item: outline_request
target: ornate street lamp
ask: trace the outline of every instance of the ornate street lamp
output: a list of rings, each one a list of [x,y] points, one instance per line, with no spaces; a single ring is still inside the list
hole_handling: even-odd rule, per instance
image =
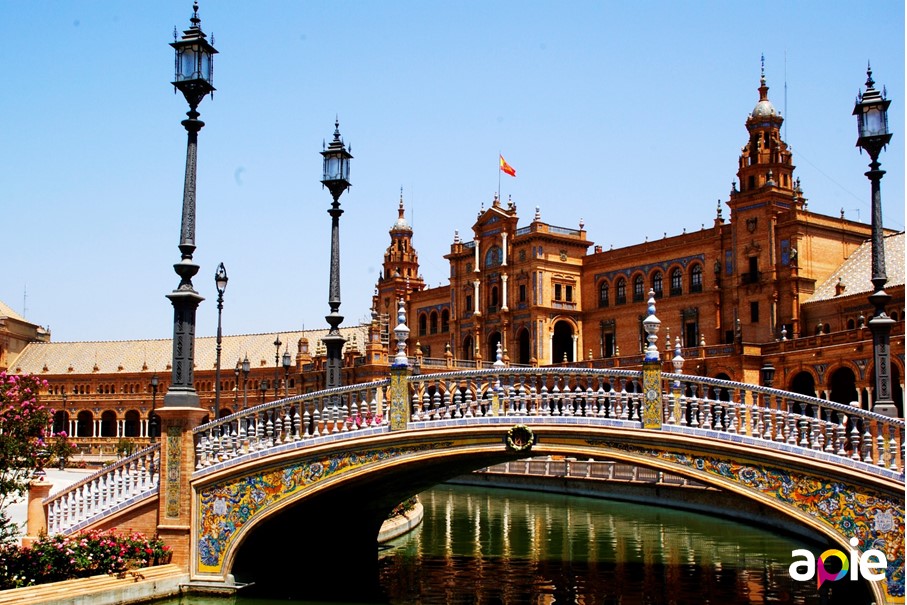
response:
[[[62,428],[61,430],[66,432],[68,437],[70,432],[68,418],[66,409],[67,399],[67,394],[64,387],[62,394]]]
[[[284,369],[285,377],[284,381],[285,391],[285,397],[289,397],[288,390],[288,376],[292,361],[287,349],[286,348],[282,358],[282,364]]]
[[[339,326],[344,317],[338,313],[341,302],[340,293],[339,219],[343,212],[339,200],[344,191],[350,187],[349,174],[349,163],[353,156],[347,150],[341,138],[339,130],[339,119],[335,123],[334,140],[321,153],[323,157],[323,175],[322,184],[329,189],[333,199],[332,205],[328,212],[332,218],[329,293],[329,301],[330,313],[325,317],[330,327],[328,334],[322,339],[326,348],[326,388],[341,387],[342,359],[342,349],[345,339],[340,335]]]
[[[220,398],[221,384],[220,377],[221,363],[222,337],[221,320],[223,305],[223,298],[228,281],[227,275],[223,261],[218,266],[215,275],[215,284],[218,295],[217,300],[217,309],[218,315],[216,341],[216,366],[215,389],[215,419],[220,414]]]
[[[865,173],[871,183],[871,264],[873,292],[868,298],[875,310],[868,323],[873,336],[873,354],[875,374],[875,401],[872,411],[892,417],[897,417],[897,409],[892,398],[890,371],[889,333],[895,322],[886,314],[885,307],[891,297],[884,289],[887,279],[885,261],[883,224],[881,204],[880,181],[886,171],[881,170],[878,158],[881,151],[891,140],[892,135],[888,130],[887,111],[891,101],[885,98],[885,93],[875,89],[871,68],[867,67],[866,90],[858,96],[853,112],[858,121],[858,139],[856,145],[867,152],[871,159],[870,170]]]
[[[247,409],[247,390],[248,378],[250,371],[250,363],[246,354],[243,360],[241,366],[243,377],[243,410]]]
[[[762,375],[762,382],[763,386],[770,388],[773,386],[773,381],[776,371],[775,367],[768,361],[766,361],[760,370]]]
[[[275,399],[279,398],[279,379],[280,357],[279,349],[282,343],[278,334],[274,342],[275,349],[275,368],[274,391]]]
[[[164,407],[199,407],[199,398],[194,386],[194,362],[196,310],[203,298],[194,289],[191,279],[199,270],[192,257],[195,248],[197,136],[204,123],[198,119],[197,107],[204,97],[215,90],[212,83],[213,69],[213,55],[217,53],[201,29],[197,3],[194,3],[190,29],[185,30],[181,39],[176,39],[171,45],[175,50],[175,76],[172,85],[183,94],[190,108],[187,113],[188,119],[182,121],[188,137],[179,249],[181,253],[181,260],[173,266],[180,279],[178,287],[166,296],[171,300],[174,310],[173,348],[172,359],[172,378],[164,399]]]
[[[158,391],[159,381],[158,375],[154,374],[151,378],[150,382],[152,390],[152,405],[149,422],[150,442],[155,444],[158,429],[157,422],[157,416],[155,412],[156,406],[156,396]]]

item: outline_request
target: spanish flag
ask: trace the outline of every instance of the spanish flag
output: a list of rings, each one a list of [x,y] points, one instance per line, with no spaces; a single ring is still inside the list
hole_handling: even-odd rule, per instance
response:
[[[505,173],[515,178],[516,174],[515,169],[508,164],[505,160],[501,154],[500,157],[500,170]]]

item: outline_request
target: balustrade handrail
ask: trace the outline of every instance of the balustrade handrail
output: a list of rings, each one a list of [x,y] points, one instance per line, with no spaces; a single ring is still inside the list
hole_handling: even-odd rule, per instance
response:
[[[661,424],[678,426],[675,430],[724,434],[739,434],[769,442],[779,442],[902,472],[905,421],[847,405],[773,388],[701,376],[665,372],[661,374]],[[406,413],[418,429],[439,420],[501,415],[532,418],[545,423],[544,417],[566,416],[617,420],[641,427],[646,403],[641,386],[643,370],[631,369],[551,366],[545,367],[493,367],[407,375]],[[335,440],[342,434],[354,435],[359,429],[389,430],[387,414],[390,407],[389,379],[323,390],[263,403],[195,428],[197,470],[238,457],[294,442],[303,447],[311,439],[329,435]]]
[[[352,385],[347,385],[305,393],[258,404],[198,426],[193,429],[194,435],[220,426],[227,425],[247,415],[256,415],[260,412],[298,402],[307,402],[333,395],[339,395],[376,389],[386,386],[391,382],[387,379]]]
[[[706,384],[724,389],[740,389],[772,396],[809,405],[813,405],[830,409],[852,416],[858,416],[866,419],[885,423],[903,429],[907,426],[904,419],[894,418],[845,404],[801,394],[758,385],[753,385],[715,378],[673,373],[662,373],[662,381],[679,381],[683,383],[695,383]]]
[[[149,454],[153,453],[157,454],[161,448],[161,443],[154,443],[110,465],[104,467],[64,489],[49,496],[42,501],[45,506],[52,501],[59,499],[73,492],[105,475],[111,474],[141,458],[145,457]]]

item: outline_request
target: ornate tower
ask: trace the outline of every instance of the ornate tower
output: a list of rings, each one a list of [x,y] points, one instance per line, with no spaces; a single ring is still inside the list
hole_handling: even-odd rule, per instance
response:
[[[763,62],[759,89],[759,100],[745,122],[749,137],[747,144],[743,146],[739,162],[738,178],[740,183],[739,190],[732,191],[730,204],[732,208],[744,204],[750,198],[756,195],[767,186],[786,192],[786,202],[790,201],[794,185],[792,174],[794,169],[789,148],[780,136],[781,126],[784,120],[769,100]]]
[[[798,213],[803,210],[805,201],[798,183],[793,177],[792,153],[781,137],[781,129],[784,119],[769,100],[763,58],[758,101],[745,123],[749,141],[742,147],[738,168],[739,190],[735,182],[730,194],[731,226],[728,239],[723,244],[725,254],[721,274],[726,296],[724,304],[732,306],[732,313],[723,314],[722,326],[726,333],[734,333],[738,340],[763,342],[773,340],[780,331],[782,324],[796,324],[795,298],[798,294],[781,288],[781,278],[787,284],[796,283],[796,263],[791,261],[791,250],[795,248],[800,235],[793,226]],[[779,231],[779,225],[789,225]]]
[[[397,221],[389,229],[390,243],[385,252],[381,275],[377,283],[373,303],[374,312],[382,319],[381,324],[385,332],[397,313],[398,299],[407,300],[410,292],[417,292],[425,289],[425,284],[419,272],[418,254],[412,244],[413,230],[405,218],[405,211],[402,191],[401,187]],[[390,334],[384,334],[383,338],[387,338]]]

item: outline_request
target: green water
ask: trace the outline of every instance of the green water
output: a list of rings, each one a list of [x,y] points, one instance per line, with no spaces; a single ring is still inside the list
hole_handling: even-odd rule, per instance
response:
[[[788,575],[792,549],[807,548],[818,553],[821,547],[784,535],[717,517],[609,500],[473,487],[438,486],[419,496],[426,512],[422,526],[380,549],[379,569],[382,596],[375,602],[434,604],[635,604],[722,605],[777,603],[855,605],[872,601],[864,585],[824,584],[831,591],[820,597],[813,582],[795,582]],[[258,605],[306,601],[264,600],[239,595],[238,605]],[[301,570],[295,586],[318,579]],[[208,605],[209,601],[194,598],[182,600],[183,605]],[[337,586],[337,602],[344,602],[344,586]],[[355,570],[350,570],[350,586],[357,583]]]

